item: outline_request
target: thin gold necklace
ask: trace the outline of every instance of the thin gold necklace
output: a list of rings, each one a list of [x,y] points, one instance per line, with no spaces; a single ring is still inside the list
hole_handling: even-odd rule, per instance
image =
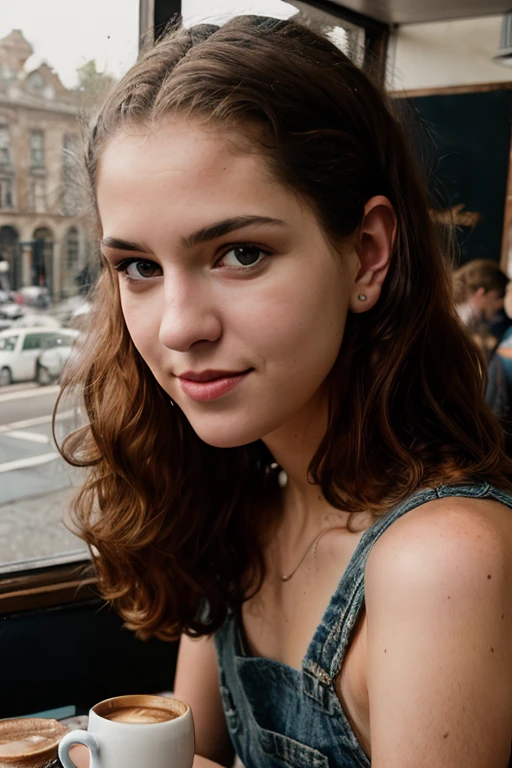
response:
[[[313,546],[313,554],[316,558],[316,553],[318,544],[323,535],[330,531],[340,529],[346,529],[346,526],[337,526],[333,527],[327,528],[319,532],[309,545],[304,554],[297,565],[292,572],[287,575],[281,575],[281,582],[288,582],[294,575],[306,558],[310,551]]]

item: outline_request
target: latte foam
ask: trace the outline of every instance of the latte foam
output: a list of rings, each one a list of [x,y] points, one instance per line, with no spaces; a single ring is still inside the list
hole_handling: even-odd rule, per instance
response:
[[[180,715],[171,711],[152,707],[134,706],[115,709],[103,716],[110,721],[131,724],[146,724],[166,722],[176,718]]]

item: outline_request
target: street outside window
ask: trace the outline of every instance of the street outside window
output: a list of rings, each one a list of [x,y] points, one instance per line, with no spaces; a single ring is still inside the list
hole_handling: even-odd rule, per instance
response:
[[[62,370],[87,323],[88,294],[98,269],[96,234],[91,232],[86,199],[79,176],[81,121],[131,65],[138,54],[139,0],[86,0],[71,3],[67,0],[27,0],[5,4],[0,15],[0,573],[17,564],[37,563],[37,558],[83,555],[87,547],[66,527],[69,502],[81,480],[78,471],[72,471],[59,456],[51,435],[51,422]],[[74,403],[64,403],[57,415],[56,429],[60,438],[80,423],[81,417]]]

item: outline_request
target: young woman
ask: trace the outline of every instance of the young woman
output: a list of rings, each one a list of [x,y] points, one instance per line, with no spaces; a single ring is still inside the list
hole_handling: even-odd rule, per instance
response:
[[[512,715],[512,485],[499,427],[482,400],[485,382],[481,357],[457,321],[442,253],[429,217],[425,193],[401,128],[384,95],[334,45],[293,22],[243,16],[220,27],[203,25],[174,33],[150,50],[116,87],[92,126],[85,154],[104,256],[91,331],[64,383],[64,391],[81,393],[89,423],[63,443],[67,460],[88,468],[88,479],[75,504],[76,517],[95,560],[105,596],[141,636],[182,637],[174,694],[191,703],[196,725],[197,765],[231,765],[235,749],[246,767],[505,768],[510,754]]]

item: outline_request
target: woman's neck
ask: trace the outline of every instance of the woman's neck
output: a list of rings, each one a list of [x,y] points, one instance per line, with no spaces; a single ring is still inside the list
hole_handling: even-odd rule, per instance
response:
[[[312,403],[292,420],[264,438],[264,442],[285,475],[286,483],[282,489],[280,507],[280,528],[290,539],[298,544],[322,527],[330,525],[344,525],[348,520],[349,515],[334,508],[326,500],[319,486],[308,481],[308,470],[310,463],[318,448],[327,427],[327,408],[326,397]]]

